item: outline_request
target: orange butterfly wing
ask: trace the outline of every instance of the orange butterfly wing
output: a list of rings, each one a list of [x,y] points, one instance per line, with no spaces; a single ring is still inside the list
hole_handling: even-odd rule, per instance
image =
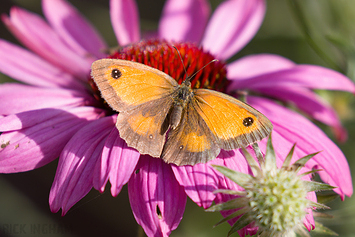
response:
[[[177,165],[193,165],[199,163],[205,163],[210,160],[215,158],[219,154],[220,150],[219,146],[216,142],[216,138],[212,133],[205,122],[191,103],[188,103],[186,108],[183,112],[180,124],[176,128],[169,131],[167,140],[163,149],[161,157],[166,163],[173,163]]]
[[[117,59],[103,59],[95,61],[92,65],[92,70],[91,74],[101,93],[106,102],[115,110],[119,112],[124,111],[132,107],[151,101],[163,98],[171,94],[178,85],[178,83],[172,78],[163,72],[148,66],[135,62]],[[116,80],[112,75],[114,70],[118,69],[121,75]]]
[[[220,148],[228,150],[245,147],[266,137],[271,131],[273,126],[269,119],[267,118],[257,110],[235,98],[219,92],[205,89],[195,90],[195,107],[198,113],[206,123],[209,128],[216,138]]]
[[[221,149],[230,150],[247,146],[266,137],[272,131],[272,124],[267,118],[255,109],[232,97],[219,92],[205,89],[195,89],[194,96],[188,104],[181,123],[175,130],[169,132],[167,141],[163,149],[162,158],[168,163],[174,163],[178,165],[192,165],[202,162],[206,162],[215,158],[219,153]]]
[[[135,148],[142,154],[148,154],[154,157],[160,157],[165,141],[165,135],[167,128],[165,121],[173,102],[171,95],[176,89],[178,85],[176,81],[166,74],[158,70],[142,64],[134,62],[116,59],[102,59],[92,63],[92,76],[106,102],[115,110],[119,112],[117,119],[116,126],[119,131],[120,136],[127,142],[128,146]]]

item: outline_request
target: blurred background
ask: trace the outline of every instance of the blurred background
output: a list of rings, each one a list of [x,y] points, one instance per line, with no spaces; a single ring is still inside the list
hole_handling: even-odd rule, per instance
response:
[[[67,213],[63,218],[60,213],[51,213],[48,203],[48,196],[55,173],[57,165],[56,161],[48,165],[33,171],[15,174],[0,174],[0,236],[132,236],[136,236],[140,231],[131,211],[126,186],[116,198],[112,197],[109,191],[101,194],[94,189]],[[298,0],[268,0],[265,20],[255,38],[241,51],[232,60],[236,59],[248,54],[265,53],[274,53],[288,58],[299,64],[314,64],[328,67],[346,74],[353,80],[355,79],[355,2],[351,0],[326,0],[320,1]],[[220,213],[208,213],[188,199],[184,216],[177,230],[173,231],[171,237],[190,236],[200,237],[226,236],[230,226],[226,223],[212,229],[212,226],[221,219]],[[355,131],[354,96],[348,93],[319,91],[336,109],[349,133],[349,139],[344,143],[338,143],[328,128],[318,124],[340,147],[348,159],[351,169],[355,170],[354,154],[355,150]],[[115,47],[117,43],[111,25],[109,15],[109,0],[69,0],[76,8],[93,23],[106,40],[110,46]],[[338,199],[328,204],[333,208],[325,212],[334,216],[331,220],[321,221],[328,227],[336,232],[341,236],[355,236],[355,203],[354,198],[347,198],[342,202]],[[150,1],[142,0],[137,0],[140,13],[142,30],[153,30],[157,28],[159,17],[165,1],[161,0]],[[41,15],[41,0],[0,0],[0,13],[8,14],[10,7],[16,5]],[[18,43],[2,24],[0,30],[0,38]],[[11,81],[7,76],[0,74],[0,82]],[[213,9],[222,1],[210,0]]]

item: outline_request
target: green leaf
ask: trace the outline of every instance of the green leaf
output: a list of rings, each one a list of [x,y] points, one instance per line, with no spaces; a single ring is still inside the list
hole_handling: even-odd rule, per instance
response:
[[[313,232],[327,235],[337,236],[339,235],[335,232],[324,226],[320,223],[319,222],[315,222],[316,227],[315,228],[313,231]]]
[[[310,159],[319,153],[320,152],[315,152],[317,153],[313,153],[305,156],[296,161],[292,166],[296,167],[296,172],[298,172],[308,161]]]
[[[230,235],[243,228],[249,224],[253,221],[252,217],[249,215],[243,215],[242,217],[237,220],[231,228],[230,231],[229,231],[227,236],[229,237]]]
[[[334,187],[330,185],[323,183],[312,181],[303,181],[303,182],[306,187],[308,192],[315,191],[328,190],[332,190],[336,188],[337,187]]]
[[[270,132],[267,144],[266,152],[265,157],[265,169],[268,170],[276,169],[277,168],[276,163],[276,158],[274,148],[272,142],[271,134]]]
[[[248,215],[244,213],[247,213],[249,210],[249,208],[242,208],[238,210],[229,215],[221,220],[212,227],[215,227],[229,220],[244,214],[246,215]]]
[[[215,169],[222,173],[223,175],[227,177],[240,186],[244,188],[245,188],[246,183],[247,184],[251,182],[249,181],[253,179],[253,177],[247,174],[235,171],[228,168],[224,166],[212,165]]]
[[[244,207],[248,205],[248,201],[244,198],[236,198],[225,202],[214,205],[204,211],[208,212],[212,212],[225,210],[236,209]]]
[[[329,194],[325,194],[327,195],[321,194],[323,195],[317,195],[317,201],[318,203],[322,203],[323,204],[328,203],[340,197],[339,196],[339,195],[335,193],[331,193]]]
[[[259,163],[261,167],[264,167],[264,157],[262,153],[258,144],[258,142],[257,144],[256,142],[252,144],[252,147]]]
[[[317,173],[315,172],[323,171],[323,169],[315,169],[317,170],[313,170],[306,172],[302,173],[300,176],[306,176],[307,175]]]
[[[318,209],[331,209],[329,207],[323,204],[311,201],[309,201],[309,202],[312,207],[316,207]]]
[[[244,147],[241,149],[243,154],[247,161],[251,169],[254,176],[255,176],[259,173],[257,172],[261,172],[259,166],[259,165],[256,161],[247,150]]]
[[[291,160],[293,155],[296,144],[296,142],[292,147],[284,161],[283,166],[282,164],[282,168],[284,168],[284,169],[289,167],[290,165]]]
[[[244,191],[239,191],[227,189],[218,189],[213,191],[214,194],[219,193],[227,194],[232,195],[244,196],[246,196],[247,193]]]
[[[313,214],[314,218],[318,219],[321,218],[326,219],[330,219],[334,218],[334,216],[323,212],[313,212]]]

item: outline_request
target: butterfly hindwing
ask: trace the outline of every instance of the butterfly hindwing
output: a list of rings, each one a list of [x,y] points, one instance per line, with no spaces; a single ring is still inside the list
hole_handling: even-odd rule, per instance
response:
[[[169,131],[167,140],[162,153],[161,158],[168,163],[173,163],[177,165],[193,165],[199,163],[205,163],[210,160],[215,158],[219,154],[220,150],[216,140],[205,122],[195,109],[193,103],[188,103],[187,106],[183,112],[180,124],[176,128]]]
[[[165,141],[165,135],[168,128],[166,121],[167,116],[174,100],[169,96],[154,101],[150,101],[132,108],[128,111],[120,112],[117,117],[116,127],[119,131],[120,137],[125,140],[128,146],[135,148],[142,154],[148,154],[154,157],[160,157]]]

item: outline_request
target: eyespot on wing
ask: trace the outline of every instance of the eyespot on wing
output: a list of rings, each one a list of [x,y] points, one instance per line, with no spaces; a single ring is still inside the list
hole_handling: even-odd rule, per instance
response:
[[[250,106],[232,97],[222,93],[205,89],[196,89],[195,91],[194,106],[209,128],[218,141],[222,149],[230,150],[246,146],[262,139],[270,133],[272,129],[272,124],[263,114]]]
[[[173,92],[178,85],[175,80],[165,73],[151,67],[135,62],[117,59],[102,59],[95,61],[92,65],[92,69],[91,74],[100,91],[102,96],[109,105],[115,110],[120,112],[125,110],[129,107],[138,105],[167,96]]]

